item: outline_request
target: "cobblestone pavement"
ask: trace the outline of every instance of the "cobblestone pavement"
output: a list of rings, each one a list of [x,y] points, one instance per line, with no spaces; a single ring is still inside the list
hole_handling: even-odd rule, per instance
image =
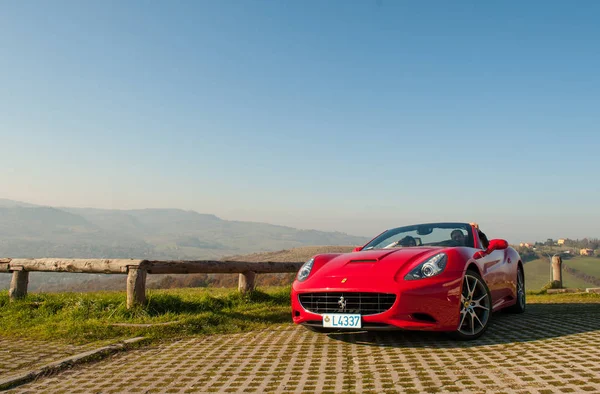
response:
[[[327,335],[313,333],[303,328],[288,325],[257,332],[181,339],[119,354],[100,362],[81,366],[18,388],[15,393],[36,393],[129,392],[148,393],[159,392],[176,393],[199,392],[366,392],[441,393],[456,392],[487,393],[537,393],[600,392],[600,304],[530,305],[525,315],[496,314],[494,323],[481,339],[473,342],[457,342],[439,334],[396,332],[369,334],[364,333]]]
[[[23,372],[27,372],[54,361],[60,360],[69,356],[90,350],[99,347],[98,343],[93,343],[79,346],[53,341],[37,341],[22,339],[12,339],[0,337],[0,378],[5,378]]]

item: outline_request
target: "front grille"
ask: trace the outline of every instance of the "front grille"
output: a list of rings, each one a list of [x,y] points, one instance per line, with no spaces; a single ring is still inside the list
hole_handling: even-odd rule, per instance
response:
[[[396,298],[396,294],[380,293],[354,292],[324,292],[320,293],[309,293],[299,294],[299,300],[304,309],[310,312],[321,314],[326,313],[355,313],[363,315],[371,315],[381,313],[390,309],[394,303]],[[345,303],[345,308],[340,307]]]

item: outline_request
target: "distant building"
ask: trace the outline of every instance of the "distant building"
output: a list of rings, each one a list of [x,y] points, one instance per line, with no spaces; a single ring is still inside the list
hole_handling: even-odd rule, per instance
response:
[[[594,251],[593,249],[585,248],[580,250],[580,255],[585,256],[592,256],[594,255]]]
[[[533,248],[534,244],[535,243],[522,242],[518,245],[521,247],[529,248]]]
[[[557,244],[558,245],[564,245],[565,241],[565,239],[558,239]]]

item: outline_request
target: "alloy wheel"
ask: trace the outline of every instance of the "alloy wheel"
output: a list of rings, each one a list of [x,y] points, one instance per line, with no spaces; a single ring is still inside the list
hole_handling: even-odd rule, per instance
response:
[[[480,279],[468,273],[465,275],[461,299],[460,322],[458,331],[462,334],[470,337],[475,336],[481,332],[486,328],[490,315],[490,299],[487,287],[482,282]]]

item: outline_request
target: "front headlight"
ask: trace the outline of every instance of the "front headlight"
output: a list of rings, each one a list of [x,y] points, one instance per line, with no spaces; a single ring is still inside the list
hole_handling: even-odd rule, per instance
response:
[[[406,275],[404,279],[409,280],[421,279],[431,277],[439,274],[443,271],[446,266],[447,260],[447,255],[444,253],[440,253],[433,256],[417,266]]]
[[[303,265],[300,269],[297,276],[297,280],[300,282],[306,280],[310,273],[312,269],[314,261],[314,258],[312,258],[305,263]]]

